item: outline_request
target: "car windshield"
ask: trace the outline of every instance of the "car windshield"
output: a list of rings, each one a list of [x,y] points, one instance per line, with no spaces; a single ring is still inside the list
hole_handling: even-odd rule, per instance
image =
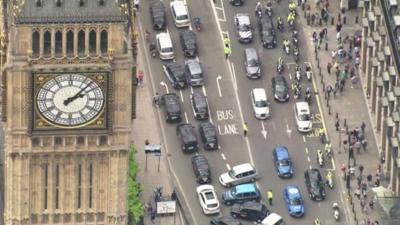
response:
[[[250,26],[247,24],[240,24],[238,28],[238,30],[243,32],[248,31],[250,31]]]
[[[301,205],[302,203],[301,199],[297,198],[293,198],[295,199],[290,199],[289,203],[292,205]]]
[[[283,159],[279,161],[278,160],[278,165],[281,166],[289,166],[290,165],[290,161],[287,159]]]
[[[177,16],[177,20],[184,20],[188,19],[188,16],[186,15],[179,15],[181,16]]]
[[[214,195],[212,191],[209,191],[205,193],[205,196],[207,200],[214,199]]]
[[[215,139],[216,135],[216,133],[215,129],[214,129],[210,127],[205,129],[204,128],[205,137],[208,139]]]
[[[263,101],[256,101],[255,103],[256,107],[267,107],[268,106],[268,102],[265,100],[261,100]]]
[[[248,62],[248,66],[255,67],[259,65],[259,64],[258,60],[254,59],[249,59],[251,60],[248,60],[247,64]]]
[[[161,52],[166,53],[173,52],[173,48],[171,47],[165,47],[167,48],[163,48],[162,47]]]
[[[234,171],[235,170],[230,170],[229,172],[228,170],[228,175],[233,178],[235,178],[236,174]]]
[[[302,121],[310,121],[311,119],[310,115],[308,114],[301,114],[303,115],[299,115],[299,120]]]

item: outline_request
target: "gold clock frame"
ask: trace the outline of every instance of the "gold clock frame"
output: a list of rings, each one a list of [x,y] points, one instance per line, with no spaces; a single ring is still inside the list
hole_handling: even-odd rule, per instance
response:
[[[53,132],[60,133],[76,133],[76,131],[88,133],[107,133],[111,132],[111,112],[110,108],[112,104],[112,76],[110,71],[70,71],[68,72],[33,72],[30,81],[32,89],[31,91],[32,95],[29,108],[33,111],[31,113],[30,130],[32,135],[39,134],[56,134]],[[49,80],[64,74],[78,74],[90,78],[102,89],[105,100],[102,111],[92,120],[86,123],[74,126],[63,126],[53,123],[42,116],[37,107],[37,101],[36,103],[37,94],[41,87]]]

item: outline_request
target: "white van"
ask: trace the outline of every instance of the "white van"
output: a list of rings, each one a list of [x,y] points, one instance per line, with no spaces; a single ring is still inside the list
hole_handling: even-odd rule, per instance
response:
[[[163,32],[156,35],[156,43],[159,54],[161,60],[169,60],[174,59],[174,50],[171,38],[168,32]]]
[[[275,213],[272,213],[264,219],[263,220],[261,223],[261,225],[283,225],[285,224],[282,217],[279,215]]]
[[[187,27],[190,26],[190,22],[189,13],[187,7],[184,2],[185,1],[173,1],[170,3],[171,13],[174,20],[175,26],[179,28],[183,27]]]
[[[254,88],[251,92],[251,99],[252,105],[256,119],[266,119],[270,117],[271,116],[269,107],[270,105],[267,99],[266,90],[265,92],[264,88]]]

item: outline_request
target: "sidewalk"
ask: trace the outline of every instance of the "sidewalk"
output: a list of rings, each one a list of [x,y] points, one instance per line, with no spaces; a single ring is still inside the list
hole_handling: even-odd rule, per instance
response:
[[[150,203],[154,209],[155,208],[155,204],[153,196],[153,190],[158,186],[162,186],[162,196],[169,196],[172,192],[172,181],[169,170],[165,150],[161,148],[161,156],[160,160],[154,154],[148,154],[147,159],[147,172],[145,168],[146,160],[146,155],[144,152],[144,144],[146,139],[152,144],[161,144],[162,142],[156,113],[152,105],[152,93],[150,80],[146,76],[147,72],[145,68],[143,68],[145,64],[139,53],[138,60],[138,66],[137,71],[141,70],[145,71],[144,85],[137,88],[136,96],[137,98],[136,113],[137,117],[133,122],[133,138],[137,153],[136,157],[139,165],[138,181],[139,181],[143,190],[140,196],[143,204]],[[176,212],[175,222],[173,216],[156,217],[154,224],[161,225],[181,225],[180,215]],[[149,214],[144,218],[144,225],[152,224]],[[177,212],[179,211],[178,205],[176,206]]]
[[[340,185],[343,189],[343,199],[347,199],[346,212],[350,214],[352,224],[363,224],[363,220],[369,218],[371,222],[380,219],[375,209],[371,210],[368,206],[363,211],[360,205],[360,201],[354,195],[357,185],[357,178],[352,179],[350,183],[350,199],[346,189],[346,182],[342,178],[341,168],[343,164],[348,166],[348,145],[346,154],[344,151],[343,141],[348,138],[344,124],[345,119],[350,132],[360,126],[363,121],[366,125],[365,136],[368,144],[365,153],[362,149],[360,155],[354,151],[356,162],[355,173],[355,177],[359,176],[359,166],[363,165],[364,169],[362,175],[363,181],[366,181],[366,176],[371,173],[374,183],[376,178],[375,174],[379,163],[379,157],[377,144],[373,131],[361,83],[359,81],[352,89],[350,79],[347,79],[343,93],[337,92],[335,97],[331,94],[328,107],[324,89],[328,84],[335,88],[336,77],[335,72],[335,68],[332,68],[330,76],[327,71],[327,63],[332,61],[332,56],[331,51],[336,50],[337,46],[336,33],[336,25],[340,1],[330,1],[329,12],[330,15],[327,26],[312,26],[308,26],[303,11],[299,8],[302,26],[307,40],[307,46],[309,50],[308,55],[312,60],[314,77],[316,83],[325,120],[327,133],[330,141],[333,147],[336,171],[336,183]],[[352,36],[356,30],[361,29],[360,25],[355,23],[356,16],[361,16],[360,10],[354,10],[345,12],[347,23],[342,26],[342,39],[345,39],[346,35]],[[318,62],[317,62],[314,51],[314,44],[311,39],[314,31],[318,34],[324,27],[327,27],[328,47],[327,52],[325,49],[326,40],[322,41],[321,48],[318,52],[318,58],[321,70],[322,77],[319,76]],[[373,197],[370,185],[367,189],[367,197],[364,201],[368,204]],[[311,13],[317,12],[314,1],[308,1],[311,7]],[[336,114],[338,114],[340,128],[338,132],[335,126]],[[343,48],[347,51],[350,44],[346,43]],[[331,26],[331,17],[334,17],[335,24]],[[343,70],[345,62],[338,67]],[[329,116],[329,107],[331,113]],[[350,164],[353,165],[353,159]],[[353,63],[355,58],[353,55]],[[358,75],[356,69],[356,77]],[[321,224],[325,224],[323,220]],[[342,209],[346,208],[341,206]]]

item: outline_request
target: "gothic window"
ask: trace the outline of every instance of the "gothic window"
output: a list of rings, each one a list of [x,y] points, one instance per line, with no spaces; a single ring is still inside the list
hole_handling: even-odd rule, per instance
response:
[[[82,166],[80,163],[78,166],[78,174],[77,179],[78,177],[77,184],[77,208],[80,209],[81,207],[81,193],[82,177]]]
[[[92,203],[93,187],[93,165],[91,162],[89,165],[89,204],[88,204],[90,209],[91,207],[92,209]]]
[[[94,54],[96,53],[97,39],[97,34],[95,30],[91,30],[89,34],[89,52],[90,54]]]
[[[61,7],[62,5],[62,0],[55,0],[56,4],[57,7]]]
[[[104,31],[101,31],[100,38],[100,49],[102,54],[106,54],[108,49],[108,32],[106,30],[102,30]]]
[[[44,199],[43,197],[44,201],[44,209],[46,210],[48,207],[48,164],[46,163],[45,162],[43,170],[44,174]]]
[[[42,0],[35,0],[36,6],[37,7],[42,7]]]
[[[40,35],[39,31],[34,31],[32,34],[32,52],[34,57],[38,57],[40,53]]]
[[[85,53],[85,32],[82,30],[81,29],[78,33],[78,53],[81,55]]]
[[[51,35],[50,31],[46,31],[44,32],[43,43],[43,52],[45,56],[50,56],[51,54]]]
[[[67,41],[66,45],[67,49],[67,54],[68,56],[72,56],[74,53],[74,35],[73,31],[69,30],[67,33],[67,38],[66,36],[67,40],[65,41]]]
[[[85,0],[79,0],[79,6],[81,7],[85,6]]]
[[[55,170],[55,209],[58,209],[59,207],[59,179],[60,181],[59,172],[59,166],[57,163]]]
[[[57,57],[58,55],[58,57],[62,55],[62,42],[63,36],[61,31],[57,31],[55,35],[55,53]]]
[[[105,4],[105,0],[99,0],[99,6],[104,6]]]

